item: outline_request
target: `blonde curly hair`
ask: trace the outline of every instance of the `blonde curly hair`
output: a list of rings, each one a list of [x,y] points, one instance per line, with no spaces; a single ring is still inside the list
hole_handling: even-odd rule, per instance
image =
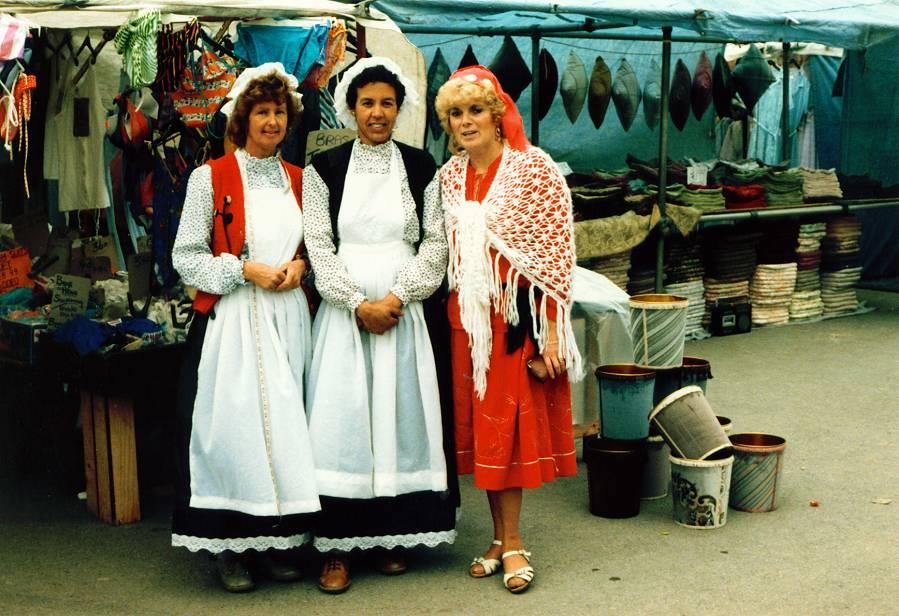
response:
[[[502,137],[502,118],[505,111],[505,104],[498,96],[491,82],[487,78],[479,81],[471,81],[460,78],[455,78],[448,81],[440,87],[435,99],[435,108],[442,127],[449,136],[449,149],[457,155],[465,150],[455,142],[449,123],[449,111],[454,108],[462,108],[476,101],[483,101],[485,106],[490,112],[494,122],[499,129]]]

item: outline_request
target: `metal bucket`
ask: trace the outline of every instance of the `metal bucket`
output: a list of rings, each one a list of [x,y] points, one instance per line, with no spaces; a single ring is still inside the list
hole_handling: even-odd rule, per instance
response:
[[[598,367],[595,372],[598,384],[600,428],[603,438],[622,440],[633,440],[647,438],[649,430],[648,412],[652,410],[655,370],[630,364],[611,364]]]
[[[749,512],[768,512],[777,509],[777,488],[782,483],[783,465],[783,456],[786,446],[786,440],[778,436],[760,433],[738,433],[730,436],[734,451],[734,461],[730,497],[730,506],[736,509]]]
[[[726,524],[731,475],[734,461],[734,456],[712,460],[688,460],[671,455],[669,459],[671,464],[671,483],[674,521],[678,524],[689,528],[700,529],[718,528]]]
[[[647,441],[647,456],[643,470],[641,488],[641,500],[652,500],[665,497],[668,493],[668,487],[670,483],[671,473],[669,457],[670,449],[661,436],[650,436]]]
[[[658,428],[659,432],[671,448],[672,454],[688,459],[701,460],[729,455],[731,444],[699,386],[692,385],[681,389],[668,396],[655,407],[650,415],[650,421]]]
[[[637,364],[655,368],[662,367],[680,367],[682,363],[687,315],[688,299],[681,296],[664,294],[643,294],[630,297],[631,319],[631,333],[634,346],[634,357]]]

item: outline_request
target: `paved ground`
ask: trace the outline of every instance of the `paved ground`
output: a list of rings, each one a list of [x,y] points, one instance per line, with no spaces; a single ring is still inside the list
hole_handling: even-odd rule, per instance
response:
[[[307,554],[308,579],[288,586],[263,581],[254,593],[235,597],[219,590],[207,558],[169,548],[168,502],[164,495],[146,496],[143,522],[115,529],[92,520],[72,493],[60,492],[58,482],[7,477],[0,484],[0,614],[727,614],[899,614],[899,294],[862,292],[866,300],[880,309],[867,315],[771,329],[688,344],[688,353],[711,360],[714,376],[708,395],[717,413],[733,418],[735,431],[763,431],[785,436],[789,442],[779,511],[754,515],[731,510],[725,528],[707,531],[685,529],[672,523],[670,499],[646,502],[637,518],[608,521],[587,512],[586,472],[526,495],[522,525],[538,576],[533,588],[521,597],[503,591],[499,577],[475,581],[464,573],[471,557],[486,548],[491,533],[485,499],[465,481],[457,545],[412,554],[410,573],[392,579],[375,574],[364,561],[354,566],[354,585],[344,596],[325,596],[315,588],[316,562]]]

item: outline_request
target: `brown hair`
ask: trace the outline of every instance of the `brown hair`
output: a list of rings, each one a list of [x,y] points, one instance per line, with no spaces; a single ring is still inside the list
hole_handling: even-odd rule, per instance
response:
[[[276,74],[272,73],[252,80],[238,97],[233,110],[229,117],[226,130],[227,136],[237,147],[245,147],[247,139],[250,113],[256,104],[265,102],[286,103],[287,109],[287,135],[295,126],[301,117],[302,105],[290,92],[284,80]]]
[[[492,83],[486,79],[478,81],[470,81],[460,78],[456,78],[448,81],[440,87],[435,100],[435,108],[442,127],[449,136],[449,149],[457,154],[464,150],[454,140],[449,124],[449,111],[453,108],[460,108],[475,101],[482,100],[485,106],[490,112],[495,124],[502,130],[502,118],[505,111],[505,105],[495,91]]]

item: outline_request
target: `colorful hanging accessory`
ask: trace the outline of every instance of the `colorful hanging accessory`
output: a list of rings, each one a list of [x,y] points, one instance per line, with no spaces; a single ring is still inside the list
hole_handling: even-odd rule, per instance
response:
[[[588,84],[585,66],[576,53],[571,50],[560,82],[560,92],[566,114],[572,124],[576,121],[583,107]]]
[[[545,48],[540,50],[538,58],[539,92],[538,119],[543,119],[549,111],[555,96],[558,85],[558,69],[555,60]]]
[[[506,35],[500,48],[489,67],[513,101],[517,101],[520,95],[531,83],[531,72],[511,36]]]
[[[157,34],[161,27],[160,10],[143,10],[136,17],[120,27],[113,40],[116,49],[122,57],[124,71],[129,79],[130,88],[140,88],[151,84],[156,80],[157,72]]]
[[[433,140],[441,137],[443,133],[440,121],[435,106],[435,100],[438,90],[449,78],[451,71],[440,49],[438,49],[428,70],[427,77],[427,119],[432,135]]]
[[[623,128],[627,132],[635,119],[642,95],[638,80],[633,69],[626,59],[622,59],[616,73],[615,79],[612,89],[612,99]]]
[[[29,35],[29,30],[27,24],[9,15],[4,14],[0,14],[0,61],[13,60],[23,58],[25,50],[25,42]]]
[[[29,133],[28,128],[32,110],[32,102],[31,91],[37,87],[37,78],[33,75],[28,75],[23,71],[19,76],[14,89],[14,98],[20,126],[18,144],[18,149],[20,153],[24,152],[23,169],[23,180],[26,197],[30,199],[30,191],[27,173],[27,165],[29,150]]]
[[[611,72],[609,68],[602,57],[598,56],[595,61],[593,70],[591,74],[587,104],[590,117],[594,125],[597,129],[601,126],[605,118],[611,98],[612,84]]]
[[[205,129],[238,78],[239,67],[221,58],[210,50],[204,50],[196,62],[191,55],[183,72],[179,89],[172,93],[172,103],[180,115],[185,125],[191,128]]]

